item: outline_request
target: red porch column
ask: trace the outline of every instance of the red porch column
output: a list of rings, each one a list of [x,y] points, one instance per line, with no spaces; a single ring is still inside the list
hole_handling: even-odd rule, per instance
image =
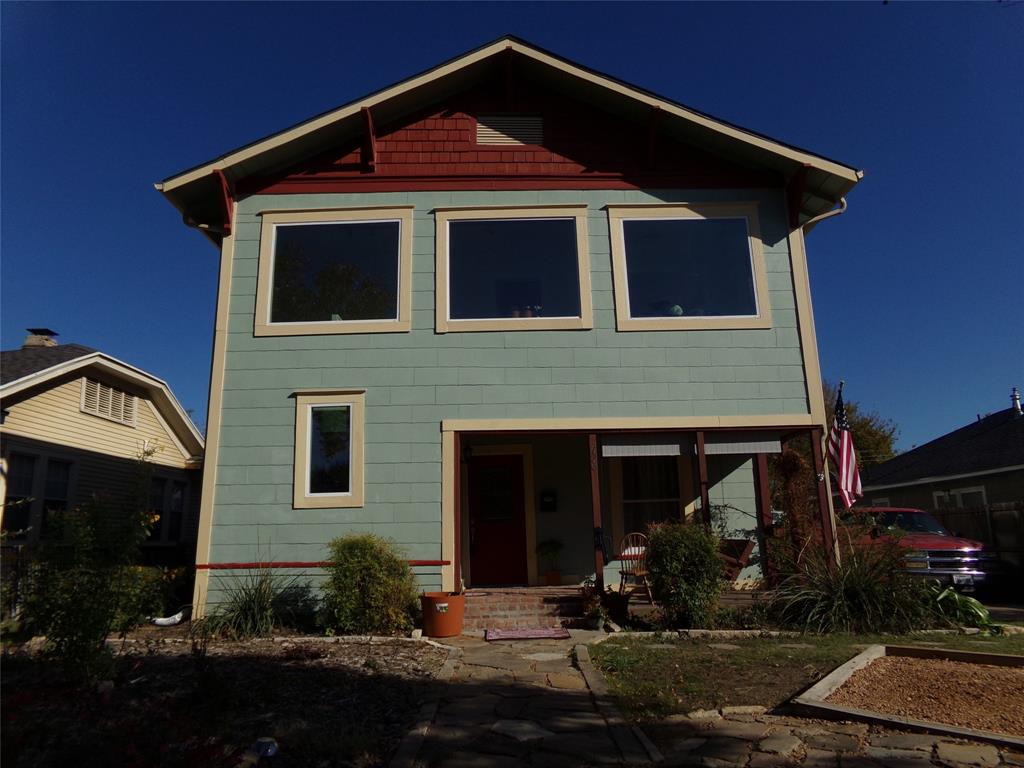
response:
[[[826,480],[827,469],[825,465],[823,450],[823,430],[820,426],[810,430],[810,439],[818,498],[823,544],[829,556],[827,561],[835,565],[837,556],[830,497]]]
[[[700,492],[702,507],[702,514],[705,525],[710,529],[711,525],[711,516],[707,459],[705,451],[705,435],[704,431],[697,431],[696,438]]]
[[[590,433],[588,437],[589,447],[590,470],[593,518],[594,538],[595,577],[595,583],[599,593],[603,593],[604,589],[603,571],[604,567],[603,538],[603,528],[600,493],[599,460],[600,460],[597,433]]]
[[[772,503],[769,479],[767,454],[759,453],[755,455],[755,470],[757,513],[757,526],[760,538],[762,570],[765,580],[770,584],[774,583],[775,577],[769,558],[769,548],[774,545],[770,541],[774,532],[774,522],[772,512]]]

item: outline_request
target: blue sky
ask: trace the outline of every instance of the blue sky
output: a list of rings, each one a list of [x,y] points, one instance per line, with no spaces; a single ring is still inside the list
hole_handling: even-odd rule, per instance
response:
[[[849,213],[824,223],[807,238],[822,367],[827,378],[847,380],[847,397],[896,420],[901,429],[900,448],[907,449],[1009,404],[1010,386],[1024,386],[1021,227],[1024,211],[1024,3],[871,3],[844,4],[287,4],[1,4],[0,328],[3,349],[19,347],[26,326],[45,325],[61,331],[61,339],[96,347],[165,378],[199,424],[205,424],[216,282],[216,250],[182,220],[151,186],[160,179],[509,33],[594,68],[743,126],[864,169],[867,177],[849,197]]]

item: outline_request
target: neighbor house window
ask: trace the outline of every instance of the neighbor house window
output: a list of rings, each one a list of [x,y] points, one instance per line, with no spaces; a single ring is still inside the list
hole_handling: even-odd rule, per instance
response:
[[[987,507],[987,499],[984,486],[969,487],[933,492],[934,507],[938,509],[951,508],[963,508],[967,509],[982,508]]]
[[[619,331],[718,328],[768,328],[771,324],[765,268],[755,205],[707,205],[609,206],[617,324]]]
[[[263,214],[255,328],[257,336],[410,331],[412,207],[302,212],[268,212]]]
[[[82,411],[94,415],[134,427],[136,415],[136,397],[131,394],[93,379],[83,378],[80,407]]]
[[[149,508],[158,518],[153,524],[148,540],[152,543],[161,543],[174,544],[181,540],[187,493],[187,482],[169,479],[161,477],[151,478]]]
[[[336,390],[296,393],[296,416],[293,507],[299,508],[361,507],[363,503],[363,429],[365,393],[361,390]]]
[[[32,499],[37,457],[16,453],[11,453],[7,460],[6,473],[7,483],[3,514],[3,529],[13,540],[21,540],[27,537],[32,517]]]
[[[586,247],[586,206],[507,209],[437,209],[436,331],[583,329],[592,328],[589,264]]]

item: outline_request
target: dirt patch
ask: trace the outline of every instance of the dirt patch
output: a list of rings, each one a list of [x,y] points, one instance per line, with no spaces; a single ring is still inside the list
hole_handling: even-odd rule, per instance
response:
[[[74,765],[79,766],[233,766],[258,737],[276,738],[281,752],[274,758],[274,766],[382,765],[416,718],[421,703],[437,692],[435,677],[448,653],[425,643],[393,641],[332,643],[260,641],[211,643],[205,654],[195,653],[188,642],[131,643],[117,658],[113,684],[85,688],[69,683],[54,663],[23,654],[4,655],[2,763],[6,766]]]
[[[939,659],[923,659],[886,655],[857,672],[827,699],[830,703],[979,730],[983,730],[1024,737],[1024,668],[987,665]]]

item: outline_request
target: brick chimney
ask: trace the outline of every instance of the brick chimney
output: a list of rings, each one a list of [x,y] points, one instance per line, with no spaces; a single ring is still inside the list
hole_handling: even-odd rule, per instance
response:
[[[57,332],[47,328],[27,328],[29,334],[23,344],[23,349],[37,347],[53,347],[59,345],[55,338],[58,334]]]

